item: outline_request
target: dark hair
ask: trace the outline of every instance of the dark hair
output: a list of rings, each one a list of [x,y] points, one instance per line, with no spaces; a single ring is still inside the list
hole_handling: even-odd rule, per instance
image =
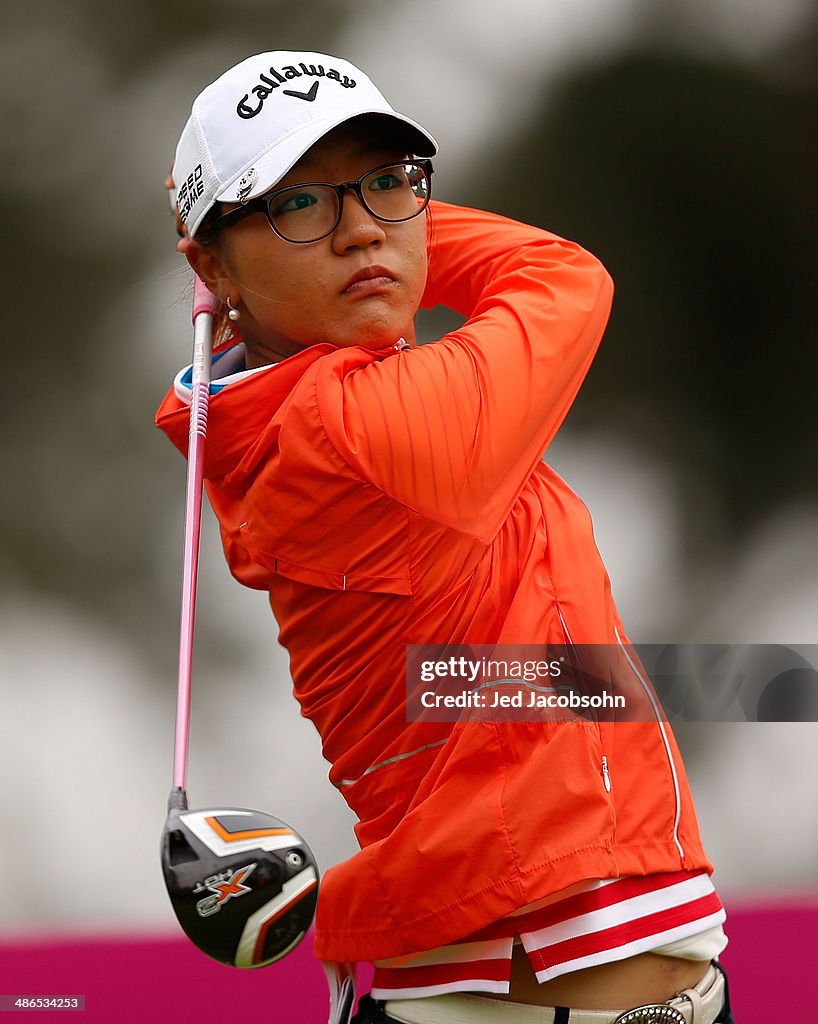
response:
[[[222,212],[222,204],[217,202],[209,209],[203,218],[198,228],[194,237],[195,241],[204,246],[212,245],[215,241],[220,230],[217,221]]]

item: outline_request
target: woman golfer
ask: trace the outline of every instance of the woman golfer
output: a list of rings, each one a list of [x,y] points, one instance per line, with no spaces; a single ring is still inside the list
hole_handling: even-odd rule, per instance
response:
[[[603,266],[577,244],[497,215],[429,201],[435,140],[415,122],[394,110],[364,74],[342,58],[307,52],[272,52],[250,57],[200,93],[178,144],[173,171],[185,258],[224,306],[213,364],[205,476],[231,570],[243,584],[267,592],[290,660],[296,698],[321,735],[332,781],[357,816],[360,852],[324,875],[317,916],[316,953],[325,963],[374,962],[374,983],[356,1022],[531,1022],[732,1021],[723,973],[715,959],[726,946],[723,908],[713,888],[679,751],[667,723],[576,721],[406,720],[406,645],[603,644],[630,656],[584,505],[542,458],[578,392],[607,322],[613,287]],[[158,412],[158,424],[185,452],[190,375],[182,371]],[[429,344],[416,347],[414,315],[439,303],[466,317],[462,327]]]

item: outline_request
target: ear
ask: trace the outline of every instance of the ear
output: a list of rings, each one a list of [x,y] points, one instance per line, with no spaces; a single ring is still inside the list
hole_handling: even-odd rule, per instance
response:
[[[225,266],[218,244],[202,245],[194,239],[186,238],[179,241],[177,250],[183,253],[192,269],[214,295],[224,302],[228,296],[236,291],[236,287]]]

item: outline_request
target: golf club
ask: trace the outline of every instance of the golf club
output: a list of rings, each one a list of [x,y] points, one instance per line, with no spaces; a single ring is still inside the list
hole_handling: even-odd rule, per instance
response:
[[[161,860],[166,887],[177,918],[190,940],[205,954],[225,964],[245,968],[264,966],[282,958],[302,940],[312,921],[317,898],[318,874],[314,856],[299,834],[279,819],[260,811],[231,807],[188,810],[186,783],[189,737],[193,646],[212,339],[212,327],[217,301],[197,276],[195,284],[193,315],[194,333],[184,545],[178,687],[173,779],[161,842]]]

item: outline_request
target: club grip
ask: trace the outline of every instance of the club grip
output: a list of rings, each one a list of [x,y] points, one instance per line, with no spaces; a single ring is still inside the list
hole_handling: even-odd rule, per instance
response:
[[[208,313],[213,316],[219,307],[219,300],[207,287],[197,275],[195,279],[192,318],[195,325],[196,318],[202,313]]]

